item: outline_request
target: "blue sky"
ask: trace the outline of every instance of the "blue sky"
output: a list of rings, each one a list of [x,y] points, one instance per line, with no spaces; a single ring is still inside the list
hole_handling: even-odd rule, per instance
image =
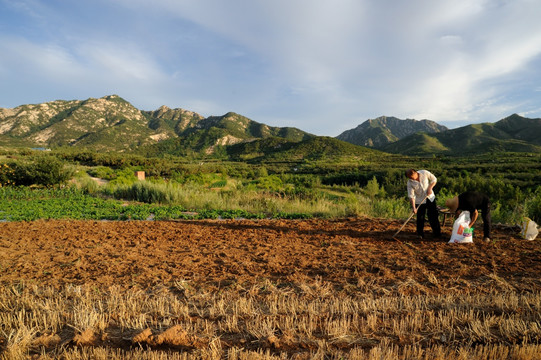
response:
[[[495,122],[515,112],[527,117],[541,118],[541,1],[529,0],[160,0],[0,0],[0,107],[11,108],[24,104],[77,99],[117,94],[142,110],[154,110],[162,105],[194,111],[204,116],[221,115],[233,111],[270,126],[293,126],[317,135],[337,136],[367,120],[382,115],[416,119],[429,119],[452,128],[478,122]]]

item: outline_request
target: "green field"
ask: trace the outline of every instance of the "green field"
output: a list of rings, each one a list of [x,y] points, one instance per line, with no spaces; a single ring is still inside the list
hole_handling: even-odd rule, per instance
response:
[[[0,218],[6,221],[45,219],[120,219],[237,218],[293,218],[365,216],[393,218],[403,218],[408,216],[410,209],[406,198],[404,170],[408,168],[428,169],[438,177],[436,189],[439,205],[443,205],[446,198],[468,190],[477,190],[487,193],[493,202],[493,221],[508,224],[517,224],[525,215],[541,223],[541,154],[508,153],[460,157],[413,157],[371,152],[362,155],[306,157],[287,160],[270,159],[258,161],[225,161],[214,158],[192,159],[177,157],[151,158],[120,153],[107,154],[84,151],[55,150],[50,152],[6,150],[0,160],[0,196],[2,200]],[[146,181],[137,181],[134,171],[145,171]]]

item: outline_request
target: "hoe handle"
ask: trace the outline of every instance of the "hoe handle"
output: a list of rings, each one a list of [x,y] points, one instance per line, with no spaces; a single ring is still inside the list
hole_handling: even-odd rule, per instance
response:
[[[393,236],[394,237],[400,233],[400,232],[414,215],[415,213],[415,211],[412,211],[411,215],[409,217],[404,223],[401,227]],[[427,195],[416,208],[417,211],[418,209],[423,202],[428,198],[428,195]]]

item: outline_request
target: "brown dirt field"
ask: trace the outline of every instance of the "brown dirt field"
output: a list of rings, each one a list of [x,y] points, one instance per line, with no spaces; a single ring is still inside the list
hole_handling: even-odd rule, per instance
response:
[[[361,281],[370,282],[385,289],[396,289],[396,285],[413,280],[418,283],[411,291],[434,295],[450,290],[467,293],[474,287],[477,293],[485,283],[490,291],[490,279],[501,279],[518,291],[528,291],[541,288],[541,242],[521,240],[517,228],[495,226],[491,243],[476,242],[472,244],[447,244],[451,230],[450,226],[444,227],[444,239],[431,239],[428,226],[426,240],[419,240],[414,235],[414,221],[410,222],[398,236],[399,241],[392,239],[392,235],[401,227],[402,222],[381,219],[352,218],[335,220],[255,220],[161,221],[45,221],[0,223],[0,281],[4,284],[20,282],[59,287],[69,284],[105,287],[113,285],[150,287],[185,280],[207,287],[216,288],[237,284],[248,285],[267,279],[279,284],[296,284],[317,279],[331,283],[338,291]]]

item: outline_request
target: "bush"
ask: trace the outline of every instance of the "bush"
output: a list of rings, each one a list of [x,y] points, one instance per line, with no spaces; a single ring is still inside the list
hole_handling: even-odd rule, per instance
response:
[[[283,187],[283,183],[282,181],[278,176],[274,175],[269,175],[271,176],[266,176],[258,178],[258,180],[256,180],[257,187],[261,189],[265,189],[266,190],[275,192],[280,191]]]
[[[370,179],[367,184],[363,190],[365,194],[369,197],[373,199],[377,197],[383,197],[386,195],[385,190],[382,185],[381,187],[380,187],[377,180],[375,176],[374,176],[371,181]]]
[[[109,167],[102,166],[98,166],[87,171],[90,176],[108,180],[111,180],[116,177],[114,170]]]
[[[82,178],[78,181],[77,186],[83,193],[84,194],[94,194],[98,192],[99,188],[99,187],[98,183],[89,177],[88,176]]]
[[[27,163],[16,163],[12,164],[13,171],[11,175],[13,176],[12,181],[13,185],[24,185],[22,186],[37,185],[48,186],[62,184],[66,183],[72,177],[74,173],[72,169],[66,169],[61,161],[53,157],[39,157],[35,161]]]
[[[109,182],[110,186],[117,185],[130,185],[136,182],[137,180],[133,170],[129,168],[124,168],[126,169],[118,170],[116,173],[116,177]]]
[[[212,188],[224,188],[227,184],[227,180],[219,180],[211,184],[210,185],[209,187]]]
[[[14,179],[15,165],[13,164],[7,164],[3,163],[5,164],[0,164],[0,186],[14,185]]]
[[[538,186],[535,192],[526,201],[526,211],[529,217],[533,220],[538,224],[541,224],[541,186]]]

